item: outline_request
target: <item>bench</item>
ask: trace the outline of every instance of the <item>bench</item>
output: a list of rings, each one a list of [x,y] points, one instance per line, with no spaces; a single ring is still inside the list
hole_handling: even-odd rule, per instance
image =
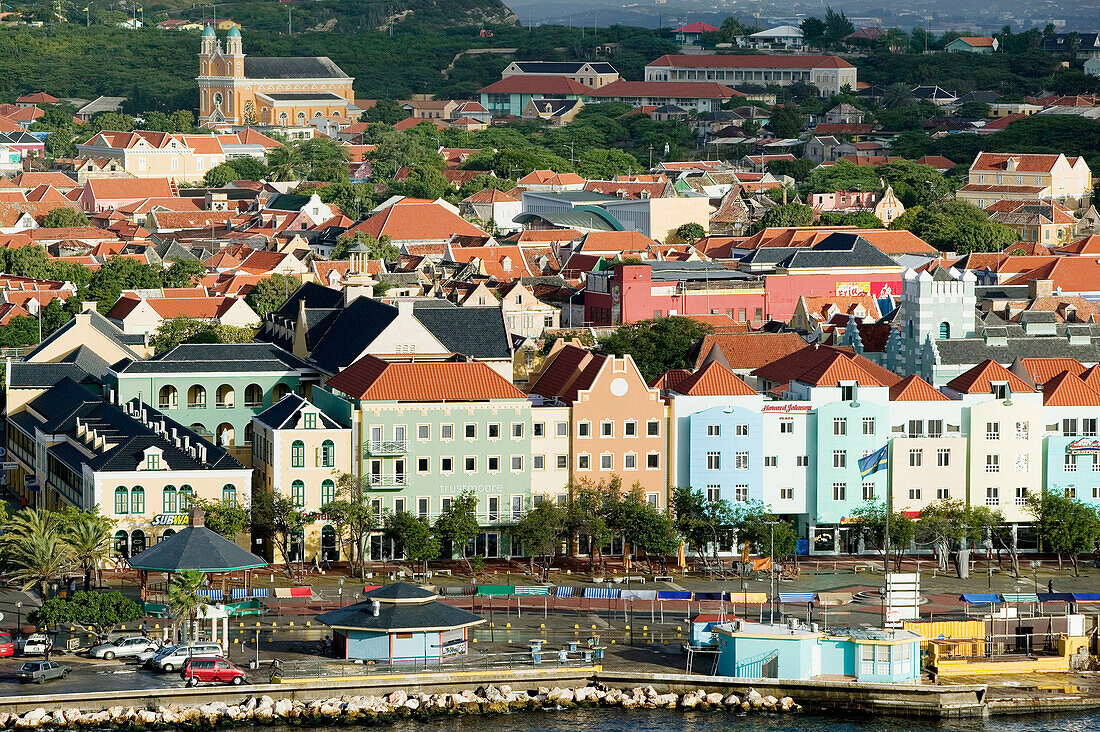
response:
[[[448,576],[448,577],[452,576],[452,570],[448,569],[441,569],[434,572],[441,576]]]
[[[672,576],[663,575],[659,576],[655,576],[653,581],[674,582],[674,577]]]

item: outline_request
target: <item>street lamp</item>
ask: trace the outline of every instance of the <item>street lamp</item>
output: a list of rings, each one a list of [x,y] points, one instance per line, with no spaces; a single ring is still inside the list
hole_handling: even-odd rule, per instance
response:
[[[769,570],[770,606],[770,622],[775,623],[775,577],[774,554],[774,526],[779,523],[775,521],[764,522],[769,526],[770,534],[769,557]]]
[[[17,621],[16,632],[18,635],[21,631],[21,616],[22,602],[18,600],[16,604],[17,610]]]
[[[1037,568],[1041,565],[1041,561],[1036,560],[1032,560],[1028,563],[1033,572],[1033,577],[1034,591],[1036,595],[1038,590],[1037,581]]]

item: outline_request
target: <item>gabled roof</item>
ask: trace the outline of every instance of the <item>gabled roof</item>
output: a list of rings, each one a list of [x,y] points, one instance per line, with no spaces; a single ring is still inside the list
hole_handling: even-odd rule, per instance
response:
[[[834,352],[825,354],[791,380],[814,386],[836,386],[843,382],[853,381],[863,386],[884,386],[876,378],[844,354]]]
[[[1015,169],[1009,172],[1026,173],[1050,173],[1060,159],[1065,158],[1070,165],[1075,165],[1080,158],[1074,157],[1067,158],[1059,154],[1018,153],[1002,153],[980,152],[970,167],[970,170],[1009,171],[1009,161],[1015,161]]]
[[[818,344],[812,344],[754,370],[752,374],[767,381],[780,384],[792,381],[798,381],[812,385],[834,385],[840,381],[857,381],[862,385],[891,386],[901,380],[899,376],[849,349]]]
[[[691,371],[687,369],[670,369],[649,382],[648,387],[664,390],[669,390],[673,389],[680,383],[692,375]]]
[[[244,76],[249,79],[311,79],[350,78],[329,57],[263,57],[250,55],[244,58]]]
[[[452,234],[487,236],[486,232],[470,223],[439,202],[423,199],[402,198],[361,223],[348,229],[346,234],[351,235],[362,232],[377,238],[388,236],[394,241],[425,240],[448,240]]]
[[[775,333],[751,332],[753,333],[727,334],[716,333],[704,336],[700,346],[695,367],[699,368],[708,360],[716,360],[724,366],[732,370],[744,370],[757,368],[774,362],[783,357],[806,348],[806,341],[796,333],[791,332]]]
[[[688,396],[754,396],[758,393],[750,387],[730,370],[718,362],[712,361],[682,381],[672,387],[675,391]]]
[[[732,97],[745,97],[745,94],[718,82],[696,81],[632,81],[621,79],[598,88],[589,90],[588,95],[594,97],[636,97],[694,99],[702,98],[711,99],[728,99]]]
[[[132,199],[155,198],[170,198],[176,195],[175,191],[168,178],[90,178],[85,183],[85,190],[98,199]]]
[[[1066,357],[1020,357],[1015,360],[1009,370],[1027,381],[1033,386],[1042,385],[1061,373],[1066,372],[1078,376],[1085,371],[1086,367],[1075,359]]]
[[[299,417],[304,409],[313,405],[298,394],[289,393],[280,400],[267,409],[256,415],[255,419],[273,429],[294,429],[300,421]],[[345,425],[341,424],[322,411],[318,410],[320,415],[320,428],[327,429],[347,429]]]
[[[1012,285],[1024,285],[1030,280],[1050,280],[1061,292],[1070,293],[1095,292],[1100,290],[1100,262],[1090,257],[1071,257],[1063,256],[1054,258],[1045,264],[1017,275],[1001,284]]]
[[[328,385],[355,398],[365,401],[437,402],[460,402],[508,399],[524,400],[527,396],[481,361],[446,362],[390,363],[369,355],[359,360],[329,380]]]
[[[991,394],[993,382],[1005,382],[1011,391],[1017,393],[1035,393],[1034,389],[1020,378],[993,360],[988,359],[983,361],[949,382],[946,386],[961,393],[974,394]]]
[[[918,376],[909,375],[889,388],[890,401],[950,401],[950,399]]]
[[[481,88],[478,93],[489,94],[566,94],[581,96],[587,96],[593,93],[593,89],[567,76],[537,75],[520,74],[507,77]]]
[[[706,23],[697,21],[680,27],[673,30],[674,33],[682,33],[697,34],[707,32],[719,32],[721,29]]]
[[[1048,407],[1069,406],[1083,406],[1100,407],[1100,394],[1089,386],[1076,375],[1066,371],[1050,379],[1044,384],[1043,393],[1043,404]]]

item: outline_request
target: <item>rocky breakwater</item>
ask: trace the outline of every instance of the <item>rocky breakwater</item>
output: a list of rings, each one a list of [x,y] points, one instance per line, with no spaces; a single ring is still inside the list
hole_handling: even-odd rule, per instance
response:
[[[428,718],[447,715],[498,714],[530,710],[582,707],[656,708],[679,709],[688,711],[791,712],[801,711],[802,707],[789,697],[764,696],[751,689],[743,696],[698,690],[679,695],[674,693],[660,694],[651,687],[620,689],[595,684],[577,688],[541,687],[534,691],[517,691],[506,685],[481,687],[476,690],[454,693],[409,695],[399,690],[386,696],[346,696],[306,701],[273,698],[269,696],[249,697],[240,704],[213,702],[197,706],[170,705],[152,709],[118,706],[96,712],[67,709],[52,711],[40,708],[18,715],[0,713],[0,729],[22,730],[43,728],[64,729],[144,728],[151,729],[207,728],[240,724],[322,723],[329,722],[384,723],[402,718]]]

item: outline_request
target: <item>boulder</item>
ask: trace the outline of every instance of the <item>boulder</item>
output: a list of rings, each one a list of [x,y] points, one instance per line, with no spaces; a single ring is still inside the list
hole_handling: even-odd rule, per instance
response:
[[[393,692],[386,698],[389,703],[396,706],[404,703],[408,698],[407,694],[402,690],[398,690]]]
[[[713,692],[706,695],[706,700],[709,705],[715,706],[722,705],[724,701],[724,698],[722,694],[717,692]]]
[[[723,698],[722,702],[725,706],[730,708],[739,706],[741,701],[739,697],[735,694],[731,693]]]

